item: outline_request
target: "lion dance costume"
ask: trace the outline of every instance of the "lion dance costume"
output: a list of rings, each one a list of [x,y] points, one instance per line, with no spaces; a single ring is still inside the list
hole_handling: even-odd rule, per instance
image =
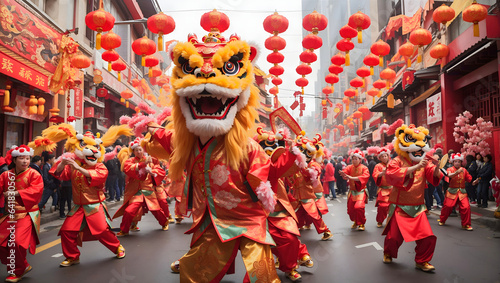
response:
[[[63,253],[66,258],[60,265],[64,267],[79,263],[80,252],[77,245],[82,245],[82,241],[98,240],[119,258],[125,257],[125,250],[115,235],[111,230],[110,219],[105,203],[104,186],[108,171],[102,162],[104,158],[105,147],[112,145],[120,135],[132,135],[131,129],[127,126],[112,126],[101,138],[99,134],[95,137],[90,131],[83,134],[78,134],[70,124],[58,124],[44,130],[41,137],[37,137],[30,145],[35,148],[35,153],[46,150],[53,151],[59,141],[66,139],[65,147],[66,153],[58,159],[49,172],[60,180],[71,180],[74,205],[64,222],[59,232]]]
[[[188,41],[172,44],[169,53],[174,65],[171,80],[172,116],[166,130],[150,122],[151,142],[146,145],[146,151],[152,155],[170,161],[169,176],[172,180],[180,180],[186,168],[187,176],[183,192],[181,208],[185,215],[188,210],[192,212],[193,224],[186,233],[193,234],[190,249],[180,260],[180,282],[219,282],[226,272],[233,270],[234,259],[239,248],[247,271],[245,282],[279,282],[270,246],[275,244],[267,230],[267,215],[274,209],[276,201],[268,180],[270,161],[264,150],[249,136],[258,115],[256,109],[259,104],[259,90],[254,84],[253,67],[251,61],[256,57],[256,50],[233,34],[227,41],[220,33],[228,28],[229,21],[216,21],[224,14],[214,11],[204,15],[216,14],[211,27],[204,27],[210,33],[199,42],[194,34],[189,36]]]
[[[416,268],[428,272],[436,269],[429,263],[435,250],[436,238],[432,231],[425,212],[424,196],[426,181],[434,185],[438,185],[442,174],[432,159],[428,142],[431,138],[427,128],[403,125],[395,131],[394,148],[398,156],[390,161],[387,167],[386,176],[388,181],[393,187],[389,197],[390,204],[387,224],[382,235],[386,235],[384,246],[384,263],[391,263],[393,258],[397,258],[398,249],[403,242],[416,241],[415,256]]]
[[[34,169],[29,167],[22,172],[16,172],[15,168],[8,170],[0,175],[0,187],[2,194],[0,194],[0,205],[5,208],[6,214],[0,218],[0,261],[7,266],[7,271],[9,275],[6,279],[6,282],[18,282],[28,272],[32,269],[26,259],[27,249],[31,254],[35,254],[36,246],[39,242],[38,236],[40,225],[40,214],[38,204],[41,200],[43,189],[43,180],[41,175]],[[23,156],[33,157],[34,150],[24,145],[15,148],[9,152],[12,158]]]

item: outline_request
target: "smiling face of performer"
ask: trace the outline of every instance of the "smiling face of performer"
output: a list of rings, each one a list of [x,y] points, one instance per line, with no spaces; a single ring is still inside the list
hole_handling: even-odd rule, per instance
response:
[[[133,152],[136,158],[140,159],[144,157],[144,149],[140,146],[138,146],[134,148]]]
[[[355,167],[356,166],[360,165],[361,161],[361,159],[360,158],[356,156],[352,156],[352,163]]]
[[[16,171],[16,172],[20,172],[24,171],[29,167],[30,161],[30,156],[19,156],[12,159],[15,165]]]

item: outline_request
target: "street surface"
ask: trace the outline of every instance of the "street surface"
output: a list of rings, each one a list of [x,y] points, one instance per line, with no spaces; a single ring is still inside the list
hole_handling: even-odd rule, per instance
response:
[[[436,249],[432,263],[436,268],[435,273],[425,273],[414,268],[414,254],[415,242],[403,243],[399,251],[399,257],[390,264],[383,264],[382,259],[384,238],[381,234],[383,228],[376,228],[374,202],[368,202],[366,210],[367,220],[366,231],[361,232],[350,229],[351,223],[346,212],[346,200],[344,195],[339,199],[328,202],[330,212],[323,218],[334,234],[333,240],[324,242],[314,229],[303,231],[301,239],[307,245],[314,262],[314,268],[301,267],[302,282],[361,282],[427,282],[455,283],[470,282],[500,282],[500,234],[473,222],[474,232],[461,230],[459,217],[450,217],[443,228],[437,225],[437,215],[431,214],[429,218],[433,230],[438,239]],[[23,278],[22,282],[68,282],[72,283],[95,282],[123,283],[128,282],[179,282],[179,276],[170,271],[170,264],[187,252],[191,236],[182,234],[190,227],[191,219],[185,219],[181,225],[171,224],[168,231],[163,231],[151,214],[147,214],[139,224],[141,231],[131,232],[129,236],[120,239],[126,250],[126,257],[119,260],[99,242],[84,242],[79,265],[62,268],[58,265],[64,258],[57,234],[63,220],[59,220],[42,225],[41,242],[36,255],[28,254],[27,260],[33,266],[33,270]],[[225,276],[222,282],[242,282],[245,270],[238,254],[235,274]],[[279,269],[278,274],[284,282],[291,282]],[[113,227],[118,227],[122,218],[113,221]],[[4,265],[1,270],[1,276],[6,277],[6,270]],[[109,211],[112,216],[119,206],[115,206]]]

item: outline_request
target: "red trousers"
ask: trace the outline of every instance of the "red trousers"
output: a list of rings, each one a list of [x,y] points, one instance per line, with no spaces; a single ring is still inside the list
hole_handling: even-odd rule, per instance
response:
[[[377,223],[383,223],[383,222],[387,217],[389,208],[389,204],[388,202],[386,203],[379,203],[379,204],[377,208],[377,214],[376,219]]]
[[[272,253],[279,259],[279,269],[284,272],[289,272],[293,270],[297,264],[297,260],[299,252],[299,248],[301,244],[297,236],[289,232],[282,230],[275,226],[270,222],[268,222],[269,232],[277,246],[271,249]]]
[[[329,230],[328,228],[321,217],[321,215],[319,212],[315,213],[316,218],[312,216],[304,209],[303,205],[301,205],[296,213],[298,220],[298,226],[301,227],[305,225],[309,225],[314,224],[315,227],[318,234],[321,234]]]
[[[125,233],[128,233],[132,222],[134,218],[143,204],[143,202],[133,202],[135,203],[130,203],[125,210],[123,216],[122,221],[120,225],[120,230]],[[157,210],[155,211],[151,211],[151,212],[158,221],[161,226],[165,225],[166,224],[168,220],[162,210]]]
[[[80,252],[77,246],[78,242],[79,231],[64,231],[60,230],[61,241],[61,245],[64,256],[69,259],[78,259],[80,255]],[[120,243],[118,239],[114,233],[108,228],[105,231],[98,235],[91,235],[95,238],[110,250],[111,252],[116,253]],[[86,226],[84,233],[86,232],[91,233]]]
[[[366,224],[365,209],[365,201],[363,200],[354,201],[350,198],[349,197],[347,204],[347,212],[349,216],[351,221],[355,222],[356,225]]]
[[[164,214],[167,218],[170,217],[169,206],[167,200],[168,199],[158,199],[159,204]]]
[[[13,247],[0,247],[0,257],[1,263],[7,266],[7,271],[10,275],[13,271],[16,276],[21,276],[29,265],[26,259],[27,250],[17,244]],[[13,250],[14,252],[12,255],[9,250]]]
[[[471,225],[471,212],[468,197],[465,197],[461,200],[460,201],[458,194],[455,199],[453,199],[446,197],[445,198],[441,212],[440,219],[440,221],[444,223],[447,219],[452,211],[453,207],[457,204],[458,201],[459,207],[459,212],[461,216],[461,224],[462,226]]]
[[[398,258],[397,257],[398,250],[404,240],[403,236],[401,233],[396,217],[391,217],[385,231],[387,234],[384,243],[384,254],[387,254],[394,258]],[[416,239],[415,258],[415,263],[421,264],[425,262],[430,262],[431,258],[432,260],[437,238],[433,235],[417,240]]]
[[[300,246],[299,244],[298,260],[301,260],[303,256],[308,255],[310,255],[305,244],[301,243],[299,239]]]

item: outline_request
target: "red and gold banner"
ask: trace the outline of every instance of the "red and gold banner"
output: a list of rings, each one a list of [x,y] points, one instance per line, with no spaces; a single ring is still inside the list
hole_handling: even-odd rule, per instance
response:
[[[414,30],[418,28],[420,28],[421,17],[422,13],[422,8],[419,8],[415,14],[411,18],[409,17],[403,17],[402,28],[403,26],[402,33],[404,35],[410,33]]]
[[[48,77],[37,71],[12,58],[0,52],[0,72],[9,76],[32,86],[45,92],[48,92]]]
[[[78,119],[84,118],[83,117],[83,90],[80,88],[74,88],[74,114],[73,116]]]
[[[31,13],[14,0],[2,0],[0,4],[0,45],[4,46],[10,50],[47,70],[53,74],[57,66],[58,52],[58,48],[62,35],[43,22],[36,16]]]

